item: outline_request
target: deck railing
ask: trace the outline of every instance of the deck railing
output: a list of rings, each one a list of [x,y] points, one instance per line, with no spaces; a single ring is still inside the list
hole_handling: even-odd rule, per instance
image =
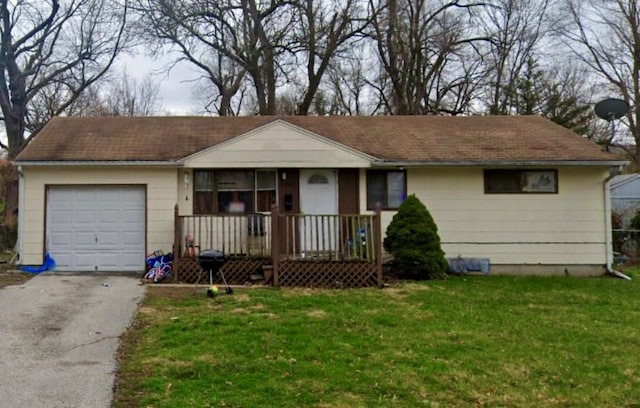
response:
[[[270,262],[274,286],[279,286],[279,265],[282,265],[283,277],[290,277],[283,284],[305,285],[305,281],[318,282],[318,276],[326,272],[343,276],[338,281],[343,282],[351,278],[354,286],[360,285],[357,275],[368,276],[364,286],[373,279],[374,284],[382,286],[382,237],[380,211],[374,214],[336,215],[280,214],[275,206],[271,213],[249,214],[225,214],[180,216],[177,205],[175,211],[174,268],[179,271],[181,262],[198,270],[193,261],[202,250],[217,249],[237,261],[262,258],[264,262]]]
[[[210,249],[216,249],[232,257],[247,256],[260,256],[265,257],[270,255],[271,235],[271,227],[270,214],[226,214],[179,216],[180,253],[184,256],[194,256],[200,251]]]
[[[280,215],[280,223],[279,238],[281,243],[280,248],[280,258],[286,260],[326,260],[339,261],[350,260],[375,261],[374,230],[374,215]]]

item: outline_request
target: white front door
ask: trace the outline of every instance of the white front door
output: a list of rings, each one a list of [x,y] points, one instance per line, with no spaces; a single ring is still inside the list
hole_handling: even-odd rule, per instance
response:
[[[47,205],[47,249],[56,263],[56,269],[64,271],[143,271],[145,259],[145,189],[140,186],[57,186],[48,188]]]
[[[300,230],[302,238],[301,249],[304,252],[324,253],[328,251],[334,251],[337,247],[338,227],[339,223],[337,218],[338,210],[338,188],[337,171],[329,169],[301,169],[300,174],[300,208],[303,215],[300,221]],[[322,215],[327,217],[316,217]]]

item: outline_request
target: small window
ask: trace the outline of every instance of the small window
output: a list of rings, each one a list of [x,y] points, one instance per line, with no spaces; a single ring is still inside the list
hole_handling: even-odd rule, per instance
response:
[[[309,178],[308,183],[309,184],[329,184],[327,177],[321,174],[314,174]]]
[[[259,170],[256,172],[257,178],[257,187],[258,191],[269,190],[276,190],[276,172],[269,170]]]
[[[214,186],[214,172],[210,170],[196,170],[194,173],[194,183],[193,187],[194,191],[193,197],[193,210],[194,214],[208,214],[214,212],[214,204],[213,200]]]
[[[203,191],[214,191],[214,176],[213,171],[198,171],[198,170],[194,172],[195,183],[194,187],[194,191],[198,192]]]
[[[216,171],[216,185],[218,191],[231,191],[254,190],[254,172],[251,170],[248,171],[244,170],[225,170],[225,171]]]
[[[375,209],[377,204],[380,203],[383,209],[397,209],[402,203],[406,197],[406,173],[403,171],[393,171],[371,170],[367,172],[367,209]]]
[[[485,193],[490,194],[525,193],[543,194],[548,193],[557,193],[558,189],[557,170],[529,170],[493,169],[484,171]]]
[[[218,202],[217,201],[218,212],[247,213],[253,212],[254,208],[254,200],[255,178],[253,170],[225,170],[216,172],[216,182]]]
[[[256,197],[256,211],[261,212],[266,212],[271,211],[271,206],[277,202],[276,185],[276,171],[272,170],[258,170],[256,173],[257,192]]]

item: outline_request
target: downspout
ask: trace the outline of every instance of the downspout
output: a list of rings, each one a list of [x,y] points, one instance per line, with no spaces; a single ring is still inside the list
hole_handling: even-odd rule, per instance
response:
[[[16,265],[20,265],[22,261],[22,256],[24,235],[25,199],[24,195],[25,191],[24,174],[22,166],[17,166],[18,178],[18,225],[17,250],[17,256]]]
[[[628,280],[632,278],[619,271],[613,269],[612,265],[613,263],[613,254],[611,212],[611,204],[610,183],[614,176],[618,174],[618,170],[617,167],[613,173],[605,179],[604,186],[604,195],[605,217],[605,228],[606,236],[605,234],[606,256],[606,271],[610,276]]]

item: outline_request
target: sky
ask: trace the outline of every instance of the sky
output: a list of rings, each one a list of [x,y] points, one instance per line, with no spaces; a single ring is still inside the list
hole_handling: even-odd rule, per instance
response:
[[[196,115],[200,106],[194,99],[192,90],[194,85],[188,81],[198,77],[198,72],[187,63],[183,62],[173,67],[169,74],[160,72],[167,63],[171,60],[167,57],[160,60],[156,60],[141,53],[137,55],[122,55],[117,67],[125,67],[130,76],[134,78],[139,82],[146,77],[151,75],[160,87],[159,95],[163,109],[158,114],[168,113],[172,115]]]

